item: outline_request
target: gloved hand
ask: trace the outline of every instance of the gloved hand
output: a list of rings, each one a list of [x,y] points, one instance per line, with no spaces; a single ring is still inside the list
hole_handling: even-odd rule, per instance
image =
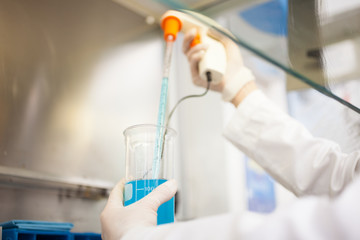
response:
[[[106,205],[100,216],[102,232],[102,240],[118,240],[130,233],[130,235],[140,239],[143,235],[145,237],[147,232],[152,230],[157,225],[157,210],[161,204],[171,199],[175,194],[177,190],[177,185],[175,180],[169,180],[159,186],[146,196],[140,200],[126,207],[123,206],[123,193],[125,181],[122,180],[115,186],[110,195]]]
[[[227,65],[226,72],[223,79],[220,83],[216,85],[212,85],[210,88],[215,91],[222,93],[222,97],[224,101],[233,101],[234,99],[245,86],[252,85],[251,89],[256,88],[253,75],[249,69],[244,66],[240,52],[238,46],[229,39],[221,36],[215,36],[222,42],[225,47],[227,58]],[[186,33],[184,37],[183,48],[183,52],[187,57],[190,64],[191,73],[192,75],[193,83],[198,86],[206,87],[207,83],[199,75],[198,64],[205,52],[208,47],[205,43],[201,43],[191,48],[190,44],[195,37],[197,33],[196,29],[192,29]]]

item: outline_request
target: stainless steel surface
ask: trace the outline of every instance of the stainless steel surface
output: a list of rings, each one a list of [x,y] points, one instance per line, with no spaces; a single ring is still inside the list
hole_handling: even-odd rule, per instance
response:
[[[114,185],[110,182],[106,182],[101,180],[92,180],[84,179],[77,177],[71,177],[53,176],[48,174],[16,168],[0,166],[0,185],[11,186],[15,188],[26,188],[45,189],[49,190],[58,191],[60,195],[63,194],[68,196],[73,195],[79,198],[92,199],[97,200],[103,198],[107,198],[110,191]]]
[[[186,0],[178,1],[156,0],[149,1],[135,0],[112,0],[115,2],[129,9],[142,16],[146,17],[150,16],[158,20],[159,20],[166,10],[177,8],[181,8],[188,9],[186,8],[197,9],[206,9],[210,7],[216,7],[217,11],[222,10],[224,6],[229,6],[229,4],[234,5],[234,4],[238,5],[239,2],[244,3],[252,0],[240,0],[242,1],[236,0]]]
[[[5,166],[18,167],[51,173],[56,175],[94,177],[106,180],[113,180],[115,176],[104,171],[98,171],[99,164],[104,165],[114,158],[120,158],[121,154],[115,144],[114,135],[118,135],[115,140],[122,138],[120,130],[115,125],[111,136],[103,134],[104,128],[109,128],[93,117],[103,113],[93,106],[101,93],[96,91],[92,77],[93,71],[103,54],[127,40],[149,29],[142,18],[110,1],[33,1],[7,1],[1,0],[0,12],[1,43],[0,48],[0,92],[1,115],[0,126],[0,144],[1,164]],[[119,84],[113,87],[122,87]]]
[[[72,196],[62,195],[57,192],[40,189],[14,188],[0,185],[0,197],[1,195],[0,209],[1,217],[0,222],[7,221],[13,219],[23,219],[47,221],[72,222],[74,225],[73,232],[100,232],[99,216],[106,202],[105,199],[96,201],[79,198]]]
[[[153,98],[157,92],[149,91],[152,84],[155,89],[152,79],[159,80],[146,70],[148,78],[136,75],[136,68],[140,58],[131,58],[134,52],[138,57],[142,46],[152,41],[151,31],[161,41],[157,30],[146,24],[144,18],[111,1],[103,0],[52,1],[44,0],[27,1],[23,0],[0,0],[0,164],[2,172],[0,188],[0,222],[12,219],[26,219],[73,222],[77,231],[87,231],[100,232],[99,215],[105,204],[106,200],[97,196],[106,195],[103,190],[109,188],[109,184],[97,184],[101,182],[115,184],[124,174],[123,130],[131,124],[142,123],[151,123],[149,113],[157,107],[152,100],[136,105],[138,113],[134,115],[134,107],[130,105],[140,98],[132,93],[136,92],[144,98]],[[111,74],[105,66],[114,55],[122,60],[117,62],[119,71]],[[152,51],[161,53],[161,48],[150,44]],[[146,92],[139,90],[140,83],[145,86]],[[127,76],[134,71],[133,78]],[[132,49],[133,53],[127,53],[128,49]],[[155,72],[158,68],[152,67]]]
[[[318,1],[305,1],[291,0],[289,3],[289,11],[288,26],[288,47],[289,48],[288,55],[289,61],[293,70],[297,72],[302,73],[308,78],[311,79],[318,84],[322,86],[326,85],[325,74],[326,74],[323,69],[323,65],[321,53],[322,45],[322,40],[319,27],[319,15],[316,14]],[[310,86],[303,82],[299,81],[297,77],[290,74],[288,77],[287,90],[295,90],[309,88]],[[308,16],[305,19],[304,16]]]

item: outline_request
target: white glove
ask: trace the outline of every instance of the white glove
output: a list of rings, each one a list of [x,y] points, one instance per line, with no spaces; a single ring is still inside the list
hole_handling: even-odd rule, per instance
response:
[[[140,200],[126,207],[123,206],[123,193],[125,180],[122,180],[115,186],[110,195],[106,205],[100,216],[102,232],[102,240],[118,240],[130,233],[132,239],[136,238],[139,239],[146,236],[147,232],[152,231],[155,227],[157,223],[157,210],[161,204],[171,199],[175,194],[177,190],[177,185],[175,180],[169,180],[159,186],[146,196]]]
[[[212,90],[222,93],[222,97],[224,101],[231,101],[244,86],[248,83],[254,80],[254,77],[250,70],[244,66],[238,46],[229,39],[223,37],[219,37],[220,41],[222,42],[225,47],[227,58],[227,65],[226,72],[222,80],[219,84],[210,86]],[[208,47],[208,45],[201,43],[191,48],[190,44],[196,35],[197,33],[196,29],[192,29],[184,35],[183,52],[187,57],[190,64],[191,73],[192,75],[193,83],[198,86],[206,87],[207,85],[206,81],[202,79],[199,75],[198,64],[205,52]]]

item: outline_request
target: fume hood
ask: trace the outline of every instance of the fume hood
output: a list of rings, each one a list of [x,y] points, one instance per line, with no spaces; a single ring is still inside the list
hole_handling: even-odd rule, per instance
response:
[[[73,222],[77,231],[100,231],[99,215],[114,184],[124,176],[124,145],[123,132],[128,126],[144,123],[156,123],[164,48],[161,29],[158,24],[161,15],[168,9],[188,9],[201,13],[216,20],[236,36],[230,36],[240,47],[248,64],[253,64],[253,71],[269,86],[279,79],[286,82],[282,100],[290,104],[282,106],[318,134],[329,134],[335,140],[344,138],[349,151],[360,146],[357,134],[360,103],[359,90],[360,36],[360,5],[355,1],[338,1],[266,0],[188,0],[184,1],[98,0],[57,1],[39,0],[0,0],[0,9],[0,222],[12,219],[26,219]],[[237,160],[245,157],[240,153],[235,153],[220,134],[228,118],[228,106],[222,103],[217,93],[209,93],[205,99],[183,104],[174,116],[173,125],[179,134],[176,148],[177,154],[179,189],[179,221],[236,210],[235,202],[242,202],[242,207],[246,209],[246,192],[242,179],[244,168]],[[187,62],[181,51],[181,36],[175,47],[168,105],[173,106],[180,97],[200,90],[192,85]],[[316,132],[325,127],[334,131]],[[336,115],[334,109],[343,115]]]

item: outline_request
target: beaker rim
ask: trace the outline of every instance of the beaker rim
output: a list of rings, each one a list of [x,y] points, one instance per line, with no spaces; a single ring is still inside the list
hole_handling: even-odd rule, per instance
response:
[[[144,128],[143,129],[147,128],[156,129],[159,127],[165,129],[167,129],[166,134],[166,136],[171,136],[169,137],[176,136],[177,134],[177,132],[173,129],[169,127],[161,126],[154,124],[139,124],[131,126],[130,126],[126,128],[123,132],[124,136],[125,136],[129,135],[127,134],[134,130],[140,129]]]

